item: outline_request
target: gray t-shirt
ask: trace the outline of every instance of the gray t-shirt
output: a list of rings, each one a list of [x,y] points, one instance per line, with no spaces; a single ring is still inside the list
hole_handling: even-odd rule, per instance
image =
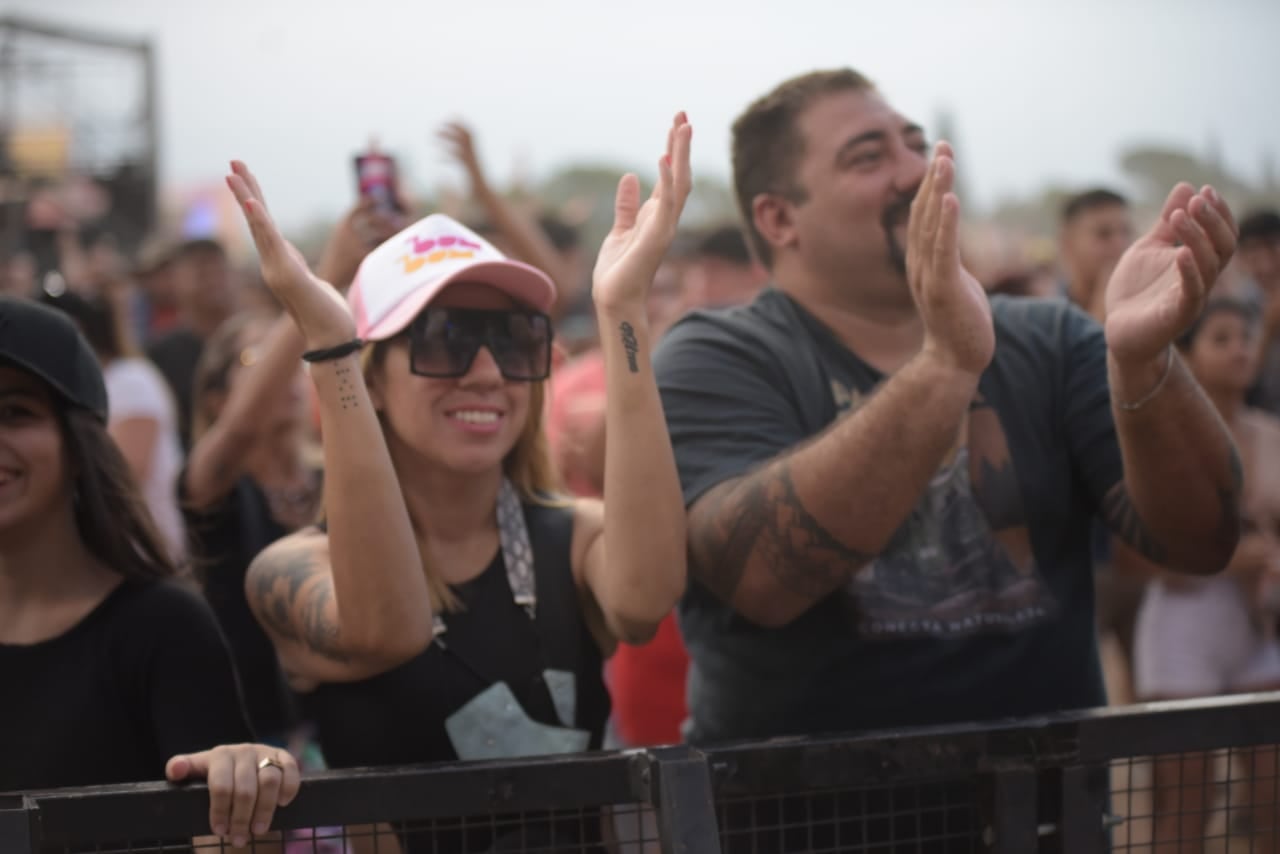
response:
[[[1109,402],[1104,337],[1098,324],[1065,301],[999,298],[992,301],[997,347],[972,405],[963,441],[942,465],[914,511],[874,562],[787,627],[772,630],[752,624],[693,580],[680,606],[681,625],[691,656],[689,702],[693,743],[1032,715],[1105,702],[1095,634],[1089,527],[1104,494],[1122,478],[1122,464]],[[656,353],[656,370],[687,505],[720,482],[743,474],[816,434],[853,409],[885,378],[841,344],[834,334],[782,292],[770,288],[749,306],[690,315],[671,330]]]

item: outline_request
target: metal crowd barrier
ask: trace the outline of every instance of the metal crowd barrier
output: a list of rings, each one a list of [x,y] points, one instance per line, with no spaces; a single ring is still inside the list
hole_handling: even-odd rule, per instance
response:
[[[308,774],[297,800],[277,813],[276,826],[287,829],[286,854],[456,854],[460,852],[579,852],[583,854],[770,854],[849,852],[860,854],[994,852],[998,854],[1124,852],[1163,854],[1280,851],[1280,804],[1276,755],[1280,739],[1280,693],[1108,709],[1002,722],[724,745],[702,751],[685,746],[500,762],[457,763]],[[91,852],[129,854],[192,850],[192,838],[209,831],[204,787],[149,783],[0,795],[0,854]]]

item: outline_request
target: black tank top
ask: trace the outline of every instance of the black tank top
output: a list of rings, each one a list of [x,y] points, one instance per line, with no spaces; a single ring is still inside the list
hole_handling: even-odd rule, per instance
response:
[[[574,727],[590,733],[589,748],[599,749],[610,709],[600,650],[584,619],[571,568],[572,508],[522,505],[531,541],[537,599],[536,620],[514,601],[501,550],[481,575],[453,588],[462,608],[442,616],[448,631],[418,657],[390,671],[360,682],[322,684],[302,700],[307,717],[315,723],[326,762],[333,768],[425,763],[458,759],[445,726],[446,719],[492,684],[505,682],[531,720],[552,726],[562,726],[543,671],[555,670],[573,673],[577,689]],[[401,838],[409,854],[505,851],[493,816],[434,823],[431,831],[412,832]],[[523,844],[543,836],[547,843],[585,851],[599,840],[598,821],[586,821],[580,808],[568,818],[522,814],[523,831],[514,829]]]

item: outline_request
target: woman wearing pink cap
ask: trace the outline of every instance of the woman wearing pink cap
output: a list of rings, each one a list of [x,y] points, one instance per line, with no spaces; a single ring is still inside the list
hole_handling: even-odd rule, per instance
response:
[[[600,251],[592,285],[608,373],[605,502],[561,498],[543,434],[542,410],[551,355],[550,309],[556,293],[547,275],[507,258],[446,216],[429,216],[382,244],[364,260],[345,305],[334,289],[313,276],[272,224],[253,176],[239,164],[228,179],[259,246],[265,280],[296,322],[311,349],[307,355],[321,408],[325,464],[325,524],[284,539],[261,554],[248,572],[247,596],[318,729],[326,759],[335,767],[543,754],[599,748],[609,708],[601,664],[619,642],[644,642],[673,607],[685,586],[685,521],[678,479],[649,357],[645,298],[655,272],[672,239],[690,186],[690,127],[681,113],[670,130],[659,183],[642,207],[635,175],[621,179],[614,227]],[[401,836],[409,851],[504,851],[502,823],[488,820]],[[578,810],[565,821],[550,817],[511,828],[525,842],[590,850],[601,830]]]

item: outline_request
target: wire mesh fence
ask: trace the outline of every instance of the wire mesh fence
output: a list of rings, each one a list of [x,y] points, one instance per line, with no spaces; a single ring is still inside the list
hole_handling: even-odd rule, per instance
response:
[[[724,854],[756,854],[760,852],[849,852],[853,854],[884,854],[901,850],[924,852],[978,852],[986,849],[981,840],[982,827],[973,788],[962,784],[924,783],[910,786],[842,788],[801,795],[775,795],[723,798],[717,804],[721,844]]]
[[[1271,745],[1262,747],[1176,753],[1117,760],[1110,765],[1113,815],[1112,850],[1118,852],[1150,852],[1154,854],[1280,852],[1280,803],[1277,786],[1277,749]]]
[[[297,829],[276,833],[238,848],[212,836],[168,840],[143,838],[87,843],[40,846],[41,854],[158,854],[178,851],[193,854],[233,854],[237,852],[300,854],[453,854],[457,852],[524,852],[535,854],[644,854],[661,851],[653,814],[637,804],[605,808],[507,813],[416,821],[390,821],[373,824]]]
[[[793,739],[699,750],[686,747],[529,760],[331,772],[308,776],[297,799],[276,814],[283,836],[249,845],[248,851],[293,854],[458,854],[510,852],[585,854],[898,854],[1030,854],[1280,852],[1280,694],[1063,715],[1042,719],[818,739]],[[188,851],[229,853],[232,847],[208,836],[207,794],[200,785],[180,788],[157,783],[0,796],[0,853],[117,854]]]
[[[1026,721],[871,734],[854,738],[790,740],[710,751],[721,845],[726,854],[818,854],[828,852],[941,854],[1057,852],[1140,852],[1154,854],[1216,854],[1220,852],[1280,852],[1280,747],[1280,695],[1273,694],[1073,713]]]

